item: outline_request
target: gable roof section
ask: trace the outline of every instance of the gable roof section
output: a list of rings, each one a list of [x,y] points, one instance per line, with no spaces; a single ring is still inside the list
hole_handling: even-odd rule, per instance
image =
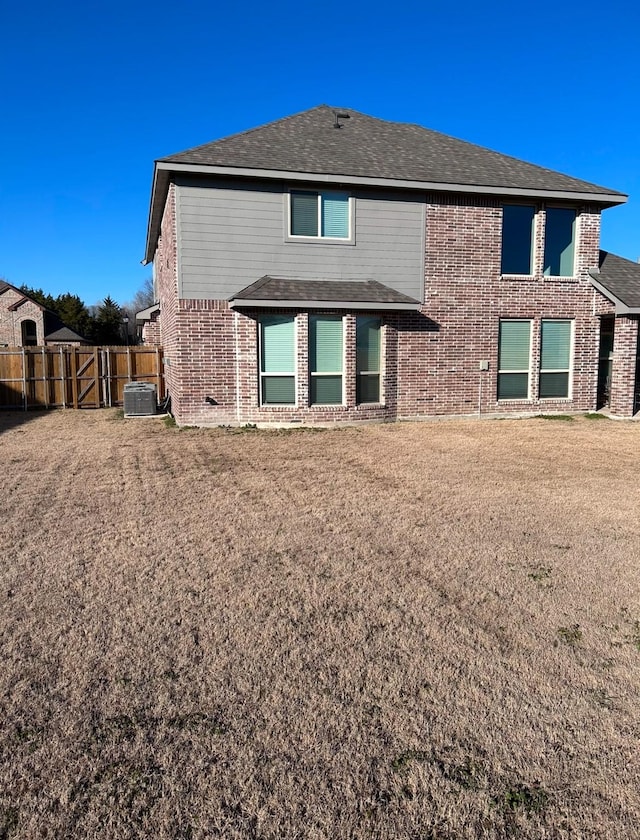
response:
[[[616,314],[640,314],[640,264],[601,250],[598,269],[589,270],[592,284],[616,305]]]
[[[26,295],[19,289],[15,287],[3,280],[0,280],[0,296],[7,291],[11,290],[22,296],[12,304],[7,307],[7,311],[15,311],[25,303],[30,302],[37,306],[42,311],[46,311],[44,306],[34,299]]]
[[[259,280],[236,293],[230,300],[230,306],[234,308],[247,307],[278,307],[321,308],[329,306],[333,308],[354,308],[382,310],[417,310],[420,302],[376,281],[340,281],[287,279],[264,276]]]
[[[312,181],[486,194],[556,198],[596,201],[604,207],[625,202],[627,197],[620,192],[566,175],[412,124],[386,121],[349,109],[339,109],[322,105],[304,112],[160,159],[155,164],[145,261],[150,262],[153,258],[171,172],[205,173],[246,177]],[[349,119],[339,119],[340,128],[335,128],[336,114],[349,114]]]

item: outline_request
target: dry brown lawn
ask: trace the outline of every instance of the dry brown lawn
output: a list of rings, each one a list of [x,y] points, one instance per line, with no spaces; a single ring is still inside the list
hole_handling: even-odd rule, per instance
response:
[[[640,837],[640,424],[600,420],[451,421],[316,431],[178,430],[158,420],[123,420],[117,412],[59,411],[41,415],[0,415],[2,482],[0,554],[0,838],[293,838],[607,838]]]

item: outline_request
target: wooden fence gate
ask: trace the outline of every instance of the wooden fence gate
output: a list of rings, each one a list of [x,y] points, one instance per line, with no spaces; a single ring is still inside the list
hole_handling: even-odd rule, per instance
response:
[[[162,349],[155,347],[121,347],[60,347],[48,347],[0,348],[0,409],[31,409],[57,407],[78,408],[96,408],[123,405],[124,385],[130,382],[142,381],[156,384],[159,402],[165,399]]]

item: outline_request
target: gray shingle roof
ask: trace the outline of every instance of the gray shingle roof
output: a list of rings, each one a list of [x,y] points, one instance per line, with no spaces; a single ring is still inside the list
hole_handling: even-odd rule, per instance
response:
[[[623,306],[617,308],[621,313],[626,310],[636,310],[640,313],[640,264],[601,250],[598,271],[592,270],[590,273],[596,285],[600,287],[618,302]]]
[[[414,124],[391,122],[372,117],[350,109],[338,109],[322,105],[307,111],[161,159],[162,163],[170,163],[337,175],[436,183],[530,190],[554,190],[624,196],[613,190],[510,157]],[[341,121],[342,128],[334,128],[335,112],[348,113],[351,118]]]
[[[341,281],[288,279],[265,276],[233,295],[230,300],[237,304],[241,302],[247,305],[260,305],[267,301],[273,304],[279,303],[286,305],[295,302],[312,302],[316,304],[349,304],[357,308],[358,304],[366,305],[366,308],[378,307],[382,309],[391,307],[395,309],[400,308],[415,309],[420,302],[377,281]]]
[[[45,335],[45,340],[50,341],[80,341],[86,343],[86,339],[68,327],[64,326]]]

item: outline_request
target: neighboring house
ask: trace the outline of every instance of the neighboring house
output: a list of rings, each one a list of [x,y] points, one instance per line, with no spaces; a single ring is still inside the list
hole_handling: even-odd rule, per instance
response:
[[[592,411],[607,404],[612,414],[627,418],[636,411],[640,266],[600,251],[600,211],[626,201],[625,194],[505,156],[414,125],[387,122],[359,113],[323,106],[156,161],[145,260],[153,263],[160,332],[173,411],[180,424],[328,422],[454,415]]]
[[[160,306],[158,302],[136,313],[136,335],[139,341],[144,345],[161,345],[160,324]]]
[[[68,327],[52,312],[19,290],[4,281],[0,281],[0,346],[36,346],[53,345],[77,346],[89,344],[84,338]]]

